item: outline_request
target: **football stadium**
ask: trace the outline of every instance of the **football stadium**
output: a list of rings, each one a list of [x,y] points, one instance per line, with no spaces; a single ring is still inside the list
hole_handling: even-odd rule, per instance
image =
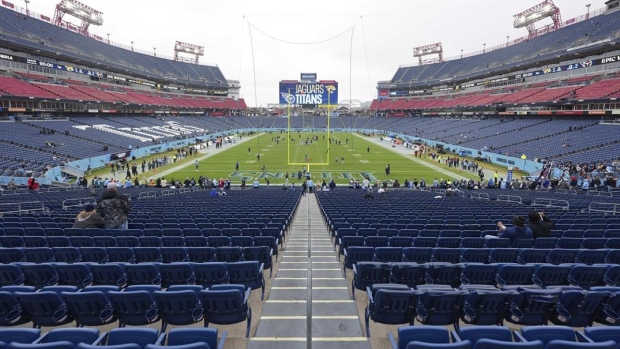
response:
[[[54,0],[2,0],[0,6],[0,349],[269,349],[292,348],[317,349],[528,348],[533,349],[620,348],[620,100],[620,0],[594,0],[589,4],[568,0],[457,3],[401,5],[375,11],[349,6],[345,12],[298,13],[295,2],[260,13],[248,8],[203,4],[170,22],[187,2],[143,4],[147,23],[135,18],[133,1]],[[461,17],[462,23],[437,22],[418,36],[380,29],[412,25],[443,13]],[[476,43],[483,20],[489,20],[485,35],[500,43],[447,58],[456,51],[452,36]],[[493,19],[467,16],[490,5],[496,18],[513,18],[505,42]],[[394,51],[378,52],[365,41],[390,42]],[[156,40],[169,43],[170,50],[142,47]],[[326,38],[305,37],[309,26]],[[202,30],[188,29],[201,16]]]

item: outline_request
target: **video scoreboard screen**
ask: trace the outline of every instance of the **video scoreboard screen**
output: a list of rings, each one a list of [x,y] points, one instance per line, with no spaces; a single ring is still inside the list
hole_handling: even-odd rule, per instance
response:
[[[312,105],[325,106],[330,105],[337,106],[338,102],[338,83],[335,81],[322,80],[317,82],[284,81],[280,81],[279,86],[279,103],[283,105]]]

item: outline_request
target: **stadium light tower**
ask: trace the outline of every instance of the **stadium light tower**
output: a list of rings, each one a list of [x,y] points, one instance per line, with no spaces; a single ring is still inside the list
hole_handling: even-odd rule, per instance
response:
[[[586,20],[587,19],[589,19],[590,15],[590,8],[591,4],[586,4],[587,10]]]
[[[441,42],[428,45],[413,48],[413,57],[418,57],[420,66],[424,63],[428,63],[443,62],[443,52],[442,43]],[[422,61],[422,57],[429,55],[433,55],[434,54],[438,54],[438,60],[432,60]]]
[[[28,6],[30,1],[28,0],[24,0],[25,2],[26,10],[26,14],[27,16],[31,15],[29,13],[29,8]]]
[[[89,35],[88,29],[91,24],[98,25],[102,25],[103,23],[102,12],[96,10],[76,0],[63,0],[56,5],[53,24],[70,30],[76,31],[84,35]],[[65,14],[71,15],[81,20],[82,22],[78,29],[74,30],[75,26],[63,20]]]
[[[562,22],[560,10],[553,2],[552,0],[546,0],[541,3],[530,8],[518,14],[514,15],[514,28],[527,28],[530,39],[540,34],[556,30],[562,27]],[[548,17],[552,19],[553,23],[537,30],[535,27],[535,23]]]
[[[200,56],[204,56],[204,46],[200,46],[192,44],[176,41],[174,49],[174,61],[189,61],[192,63],[198,64]],[[190,59],[184,58],[179,56],[179,53],[185,53],[194,55],[195,59]]]

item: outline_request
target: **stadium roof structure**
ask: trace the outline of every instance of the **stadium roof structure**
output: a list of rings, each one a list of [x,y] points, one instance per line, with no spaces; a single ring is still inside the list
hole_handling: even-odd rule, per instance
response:
[[[578,62],[587,56],[613,51],[616,44],[620,43],[620,11],[601,11],[599,15],[577,18],[564,22],[570,24],[531,38],[526,37],[517,41],[511,45],[504,44],[496,49],[490,49],[483,53],[471,55],[422,66],[400,66],[392,78],[389,86],[390,90],[397,89],[425,89],[444,86],[451,84],[459,84],[514,72],[521,72],[528,69],[548,65],[555,65],[569,58],[566,53],[570,51],[570,58]]]
[[[11,7],[0,6],[0,15],[4,20],[0,22],[0,31],[4,32],[0,39],[0,46],[14,51],[30,53],[51,62],[70,62],[76,67],[93,71],[117,73],[154,82],[163,85],[176,84],[199,89],[223,90],[225,96],[227,87],[226,79],[217,65],[199,65],[188,62],[175,61],[150,54],[138,52],[129,47],[118,45],[111,45],[108,41],[79,29],[74,25],[62,20],[62,15],[57,15],[56,21],[61,17],[62,25],[58,26],[47,20],[42,16],[36,16],[31,12],[27,21],[17,21],[22,15]],[[78,12],[77,2],[63,0],[58,6],[67,9],[72,8],[73,14],[79,13],[82,18],[90,17],[83,6]],[[93,12],[91,25],[102,21],[100,12]],[[83,24],[82,28],[87,29],[87,25]]]

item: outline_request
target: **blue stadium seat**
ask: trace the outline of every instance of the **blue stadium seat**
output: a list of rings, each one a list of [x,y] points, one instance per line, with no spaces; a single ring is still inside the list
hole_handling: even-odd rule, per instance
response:
[[[247,321],[246,332],[246,338],[250,337],[249,336],[252,314],[251,308],[247,305],[251,290],[250,288],[245,289],[243,285],[234,285],[217,285],[200,292],[200,300],[204,308],[204,327],[208,327],[209,323],[224,325],[235,324],[243,321]]]
[[[368,305],[365,310],[365,324],[367,337],[370,337],[370,319],[378,323],[395,325],[396,324],[406,324],[413,325],[415,319],[415,315],[412,309],[414,309],[418,303],[421,293],[403,285],[393,284],[376,284],[367,288]]]

